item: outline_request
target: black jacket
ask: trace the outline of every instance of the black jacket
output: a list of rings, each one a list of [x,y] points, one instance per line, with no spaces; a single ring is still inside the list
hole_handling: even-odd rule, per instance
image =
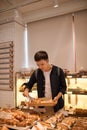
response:
[[[58,73],[58,67],[53,65],[50,75],[51,88],[52,94],[52,99],[56,96],[58,96],[56,95],[60,92],[62,92],[62,94],[65,94],[66,89],[66,85],[64,73],[62,69],[60,67],[59,70],[59,76]],[[39,98],[44,97],[45,93],[45,79],[43,73],[39,68],[37,71],[37,75],[35,74],[35,70],[33,73],[28,83],[26,83],[26,87],[30,89],[28,90],[31,90],[34,83],[37,83],[37,87],[38,95]],[[60,97],[60,100],[59,98],[58,102],[56,106],[54,106],[54,112],[58,111],[58,110],[64,106],[64,101],[62,97]]]

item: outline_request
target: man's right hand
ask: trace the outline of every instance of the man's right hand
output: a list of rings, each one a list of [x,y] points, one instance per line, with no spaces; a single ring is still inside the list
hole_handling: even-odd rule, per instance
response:
[[[23,93],[23,96],[28,97],[29,95],[29,89],[27,88],[26,87]]]

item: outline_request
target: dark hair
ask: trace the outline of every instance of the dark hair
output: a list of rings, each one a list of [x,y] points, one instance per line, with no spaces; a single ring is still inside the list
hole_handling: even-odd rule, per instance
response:
[[[34,56],[34,60],[37,61],[44,60],[48,60],[48,55],[46,51],[40,51],[36,52],[36,54]]]

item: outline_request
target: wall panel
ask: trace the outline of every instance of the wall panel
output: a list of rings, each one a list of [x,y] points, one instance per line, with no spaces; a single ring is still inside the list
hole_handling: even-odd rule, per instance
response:
[[[84,11],[83,11],[75,13],[75,30],[76,44],[76,56],[77,66],[77,70],[81,69],[82,68],[87,70],[87,59],[86,61],[87,57],[87,10],[86,10]]]

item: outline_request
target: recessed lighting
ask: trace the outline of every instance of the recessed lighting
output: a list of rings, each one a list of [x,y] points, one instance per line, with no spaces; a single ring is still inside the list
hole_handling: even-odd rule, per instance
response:
[[[54,8],[56,8],[60,5],[58,5],[58,0],[54,0]]]

